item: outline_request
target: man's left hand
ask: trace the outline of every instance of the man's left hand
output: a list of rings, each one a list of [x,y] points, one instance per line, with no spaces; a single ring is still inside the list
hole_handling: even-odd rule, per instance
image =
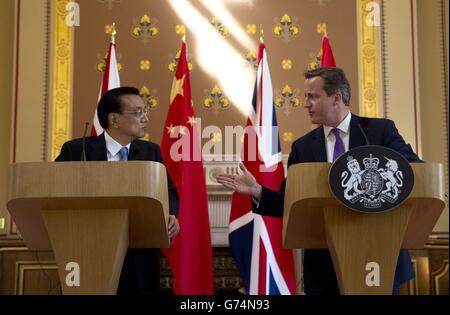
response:
[[[169,238],[171,239],[178,234],[180,230],[180,226],[178,220],[175,215],[169,215],[168,230]]]

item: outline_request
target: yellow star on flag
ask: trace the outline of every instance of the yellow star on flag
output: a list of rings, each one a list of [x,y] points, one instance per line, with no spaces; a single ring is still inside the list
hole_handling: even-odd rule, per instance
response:
[[[192,126],[196,123],[196,118],[193,116],[189,117],[188,118],[188,122],[186,122]]]
[[[171,125],[165,128],[168,130],[168,134],[173,134],[175,130],[175,127],[173,125],[172,123]]]
[[[183,88],[185,77],[185,75],[182,75],[184,76],[180,79],[176,79],[176,76],[173,80],[172,88],[171,92],[170,103],[171,105],[178,94],[179,95],[184,96],[184,92]]]

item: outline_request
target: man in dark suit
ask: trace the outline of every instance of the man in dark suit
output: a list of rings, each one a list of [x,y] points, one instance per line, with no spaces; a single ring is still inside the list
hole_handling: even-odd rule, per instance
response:
[[[148,110],[139,94],[138,88],[122,87],[108,91],[100,100],[97,109],[98,119],[104,131],[100,136],[86,137],[83,151],[83,139],[75,139],[64,144],[56,161],[116,161],[139,160],[163,162],[159,146],[154,143],[137,139],[144,137],[148,121]],[[159,293],[159,249],[128,249],[124,260],[117,293],[121,295],[145,295]],[[175,187],[168,176],[169,206],[170,212],[168,226],[169,237],[173,238],[179,231],[179,225],[176,216],[178,212],[178,195]]]
[[[322,125],[295,141],[292,146],[288,161],[288,167],[294,164],[309,162],[332,162],[338,157],[333,155],[336,143],[347,151],[356,147],[366,145],[366,135],[369,144],[382,146],[392,149],[400,153],[410,162],[420,162],[419,158],[413,151],[410,145],[406,144],[392,120],[360,117],[350,113],[348,106],[350,102],[351,92],[350,86],[343,70],[336,68],[321,68],[305,72],[305,106],[313,123]],[[258,184],[252,174],[241,164],[242,175],[229,175],[223,174],[217,177],[218,181],[228,188],[253,197],[253,211],[258,214],[271,216],[282,217],[284,204],[285,181],[278,191],[273,191]],[[328,250],[316,249],[305,249],[304,254],[304,285],[306,294],[339,294],[339,289],[331,257]],[[414,277],[410,256],[406,250],[401,250],[399,256],[395,275],[393,293],[398,294],[400,285]]]

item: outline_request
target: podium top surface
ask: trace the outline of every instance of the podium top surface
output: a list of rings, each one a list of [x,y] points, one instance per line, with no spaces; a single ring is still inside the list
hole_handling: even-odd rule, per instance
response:
[[[19,229],[22,236],[28,247],[32,249],[49,250],[51,246],[41,214],[41,210],[83,210],[98,211],[110,209],[129,209],[128,219],[129,225],[129,239],[130,247],[164,247],[168,245],[166,227],[169,210],[168,205],[167,178],[164,165],[158,162],[142,161],[128,161],[126,162],[68,162],[20,163],[11,165],[9,172],[9,186],[7,207]],[[156,240],[148,235],[158,233],[165,236]]]
[[[327,248],[327,243],[324,222],[323,208],[327,207],[344,206],[333,196],[328,183],[328,176],[332,163],[302,163],[291,166],[288,171],[285,196],[283,228],[283,245],[287,248]],[[407,227],[402,248],[422,248],[445,206],[444,176],[443,165],[436,163],[411,163],[415,178],[415,184],[409,198],[402,204],[412,208],[412,213]],[[378,214],[360,214],[363,215],[383,215],[383,212]]]

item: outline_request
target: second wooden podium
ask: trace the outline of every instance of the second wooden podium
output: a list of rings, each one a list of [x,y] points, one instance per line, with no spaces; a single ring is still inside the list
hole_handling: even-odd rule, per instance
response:
[[[332,257],[341,294],[392,294],[395,269],[400,249],[422,249],[445,206],[444,197],[443,168],[441,164],[412,163],[415,179],[413,191],[404,203],[390,211],[379,213],[366,213],[353,211],[342,204],[332,195],[327,181],[331,163],[303,163],[291,166],[288,171],[284,206],[283,233],[283,247],[288,248],[319,249],[329,248]],[[367,277],[373,267],[378,265],[380,277],[378,285],[368,285]]]
[[[28,248],[32,250],[53,250],[57,263],[63,294],[116,294],[120,273],[127,248],[163,248],[169,246],[167,227],[169,213],[166,170],[163,164],[155,162],[139,161],[128,162],[75,162],[53,163],[24,163],[11,165],[9,176],[9,191],[7,207]],[[79,269],[79,282],[74,284],[71,272],[74,265]]]

